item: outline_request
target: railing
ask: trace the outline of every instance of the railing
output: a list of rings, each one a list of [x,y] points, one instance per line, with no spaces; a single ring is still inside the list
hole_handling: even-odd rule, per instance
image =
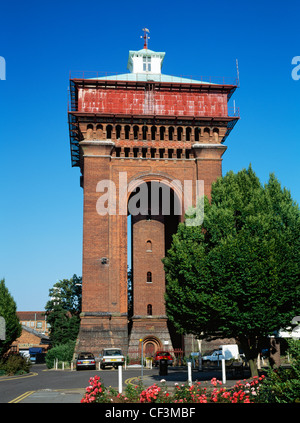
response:
[[[219,113],[215,112],[213,113],[197,111],[193,112],[184,111],[184,110],[181,111],[177,109],[176,110],[171,107],[168,108],[154,105],[151,109],[140,106],[139,107],[131,105],[128,107],[122,107],[122,109],[116,111],[116,107],[106,107],[102,111],[102,108],[95,106],[88,106],[82,107],[82,112],[89,113],[105,113],[131,115],[154,115],[175,116],[208,117],[240,117],[239,107],[227,107],[227,113]],[[68,112],[78,111],[78,102],[68,102]]]
[[[196,83],[194,82],[222,85],[228,85],[237,86],[239,85],[237,77],[210,76],[200,75],[180,75],[180,76],[160,74],[134,73],[120,73],[110,72],[88,71],[70,71],[69,78],[70,80],[76,79],[85,80],[89,79],[93,80],[102,79],[117,80],[139,82],[143,82],[145,79],[145,75],[149,75],[149,80],[153,78],[154,82],[186,83]]]

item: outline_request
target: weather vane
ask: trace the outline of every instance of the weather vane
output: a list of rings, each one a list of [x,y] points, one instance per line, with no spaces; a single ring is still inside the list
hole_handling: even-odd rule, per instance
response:
[[[149,29],[145,28],[141,29],[144,31],[144,36],[139,37],[142,38],[144,38],[144,49],[148,49],[148,41],[150,38],[148,35],[148,33],[150,33]]]

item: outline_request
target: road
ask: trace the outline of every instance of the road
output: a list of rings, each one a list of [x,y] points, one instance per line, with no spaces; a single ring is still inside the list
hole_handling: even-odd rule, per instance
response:
[[[18,398],[33,391],[46,390],[62,390],[75,392],[75,390],[84,392],[85,388],[89,385],[89,378],[96,374],[100,375],[102,383],[106,386],[118,387],[118,370],[83,370],[79,371],[61,370],[48,370],[44,364],[32,365],[30,374],[19,376],[4,376],[0,377],[0,403],[6,403],[13,402]],[[141,369],[131,369],[129,370],[123,370],[122,377],[124,386],[126,380],[141,376]],[[144,375],[158,374],[158,369],[149,370],[144,369]]]
[[[47,369],[46,364],[37,364],[32,365],[30,374],[19,376],[0,376],[0,403],[49,402],[47,403],[68,402],[74,402],[79,403],[83,396],[86,388],[89,384],[89,379],[96,374],[101,377],[101,382],[107,387],[118,388],[118,370],[83,370],[79,371]],[[159,376],[159,368],[147,369],[143,368],[143,382],[144,386],[149,386],[155,383],[159,383],[161,379],[165,379],[168,386],[174,386],[174,382],[181,383],[186,383],[188,379],[187,367],[173,367],[168,369],[168,376]],[[220,369],[207,369],[203,372],[193,371],[192,380],[205,381],[209,381],[214,377],[222,381],[222,374]],[[128,368],[122,370],[122,376],[123,388],[128,383],[136,384],[141,374],[141,368]],[[235,384],[236,378],[227,379],[226,385],[229,386]]]

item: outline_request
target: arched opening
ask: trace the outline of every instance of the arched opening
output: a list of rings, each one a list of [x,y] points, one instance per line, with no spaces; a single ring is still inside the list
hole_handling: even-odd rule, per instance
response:
[[[156,133],[157,129],[156,126],[152,126],[151,129],[151,140],[155,140],[156,138]]]
[[[186,129],[186,141],[191,141],[191,129],[192,128],[188,127]]]
[[[155,348],[155,344],[152,342],[147,342],[145,345],[145,357],[154,357],[155,351],[156,351]]]
[[[112,135],[112,125],[107,125],[106,130],[106,137],[107,139],[111,139]]]
[[[142,127],[142,134],[143,140],[147,140],[148,127],[145,125]]]
[[[200,139],[200,128],[196,127],[195,130],[195,141],[199,141]]]
[[[119,140],[121,136],[121,125],[117,125],[116,128],[116,139],[117,139]]]
[[[152,316],[152,304],[148,304],[147,307],[147,314],[148,316]]]
[[[183,128],[182,127],[178,127],[177,130],[177,139],[178,141],[182,141]]]
[[[160,128],[160,140],[164,140],[165,132],[165,128],[166,127],[162,126]]]
[[[136,124],[133,128],[133,135],[135,140],[139,139],[138,138],[139,130],[139,128]]]
[[[165,286],[165,279],[162,258],[166,256],[166,252],[170,248],[172,241],[172,236],[176,232],[178,224],[181,219],[181,203],[177,194],[172,186],[168,185],[168,181],[151,180],[150,174],[148,181],[141,181],[131,182],[130,186],[128,202],[128,244],[127,248],[128,254],[128,265],[132,272],[132,317],[129,315],[129,328],[130,334],[134,332],[137,323],[134,316],[147,317],[147,306],[151,297],[152,310],[161,315],[166,315],[164,298]],[[152,248],[155,240],[155,249]],[[134,340],[136,335],[132,335]]]
[[[168,136],[169,140],[173,140],[174,138],[174,127],[169,127],[168,130]]]
[[[129,140],[130,134],[130,126],[128,125],[126,125],[124,129],[125,129],[125,139],[128,140]]]
[[[154,356],[156,352],[157,351],[162,349],[162,345],[160,340],[157,337],[153,336],[150,335],[143,338],[144,351],[144,357],[154,357]],[[141,354],[141,351],[138,352]]]

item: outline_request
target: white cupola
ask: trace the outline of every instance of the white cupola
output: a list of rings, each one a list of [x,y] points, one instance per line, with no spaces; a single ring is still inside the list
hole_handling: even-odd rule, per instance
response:
[[[148,49],[148,37],[147,33],[150,31],[146,28],[144,28],[144,48],[138,51],[129,51],[129,56],[127,65],[127,69],[132,73],[136,73],[141,74],[141,73],[154,74],[161,74],[161,69],[165,54],[164,52],[155,52]]]

